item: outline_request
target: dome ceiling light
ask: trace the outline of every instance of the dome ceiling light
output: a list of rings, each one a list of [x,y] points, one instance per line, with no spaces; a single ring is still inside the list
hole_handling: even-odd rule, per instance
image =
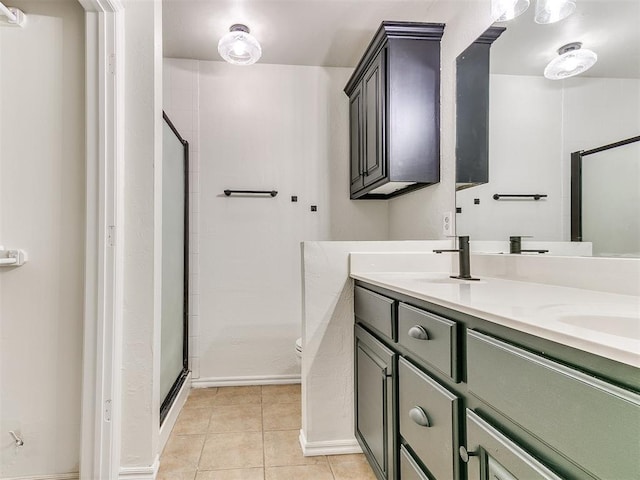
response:
[[[558,51],[559,56],[553,59],[546,67],[544,71],[544,76],[548,79],[555,80],[559,80],[581,74],[591,68],[597,62],[597,54],[590,50],[581,48],[582,42],[574,42],[561,47]]]
[[[526,11],[530,4],[530,0],[492,0],[491,5],[492,11],[491,13],[496,22],[501,22],[510,20],[520,15]]]
[[[235,65],[250,65],[255,63],[261,57],[262,51],[260,44],[250,33],[249,29],[246,25],[240,24],[235,24],[230,27],[230,31],[221,38],[218,44],[218,51],[224,60]]]
[[[576,7],[576,3],[575,0],[537,0],[535,16],[535,22],[539,24],[551,24],[563,20],[574,12]]]

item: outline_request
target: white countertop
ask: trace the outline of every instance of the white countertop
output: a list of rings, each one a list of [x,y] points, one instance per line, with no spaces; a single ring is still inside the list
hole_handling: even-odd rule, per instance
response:
[[[640,368],[640,297],[570,287],[510,280],[482,276],[481,282],[451,279],[448,272],[352,272],[350,277],[375,285],[487,320],[511,328],[623,363]]]

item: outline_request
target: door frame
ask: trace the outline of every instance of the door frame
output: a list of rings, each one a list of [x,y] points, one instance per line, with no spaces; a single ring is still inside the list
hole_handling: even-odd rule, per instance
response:
[[[122,350],[123,247],[124,129],[124,9],[120,0],[78,0],[85,10],[86,112],[86,199],[84,329],[80,463],[80,479],[117,479],[120,466],[121,434],[121,384]]]

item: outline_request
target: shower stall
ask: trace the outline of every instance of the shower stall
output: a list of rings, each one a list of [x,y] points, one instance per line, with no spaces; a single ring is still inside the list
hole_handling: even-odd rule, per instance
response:
[[[593,242],[593,256],[623,256],[640,257],[640,136],[637,136],[592,149],[573,152],[571,156],[571,240]]]
[[[188,375],[188,208],[188,178],[189,144],[182,137],[167,115],[163,112],[162,212],[162,294],[160,396],[162,402],[160,412],[160,423],[162,424]]]

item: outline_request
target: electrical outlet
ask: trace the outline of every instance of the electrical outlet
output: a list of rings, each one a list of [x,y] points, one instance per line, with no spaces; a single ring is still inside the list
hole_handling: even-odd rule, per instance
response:
[[[450,212],[444,212],[442,215],[442,234],[445,236],[454,236],[454,229],[452,213]]]

